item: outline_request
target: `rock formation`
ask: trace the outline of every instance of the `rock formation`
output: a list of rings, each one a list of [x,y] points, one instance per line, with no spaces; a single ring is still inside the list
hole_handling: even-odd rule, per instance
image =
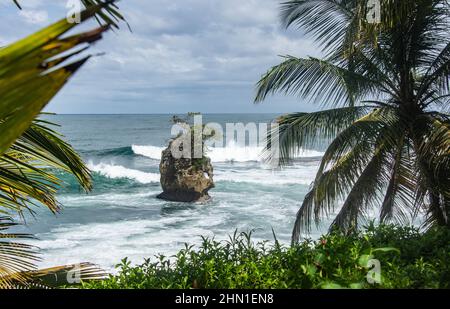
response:
[[[201,159],[175,159],[172,155],[170,144],[167,149],[163,151],[160,166],[161,180],[161,184],[164,192],[157,197],[164,200],[179,202],[203,202],[211,199],[207,192],[215,186],[213,179],[213,168],[210,159],[205,156]]]

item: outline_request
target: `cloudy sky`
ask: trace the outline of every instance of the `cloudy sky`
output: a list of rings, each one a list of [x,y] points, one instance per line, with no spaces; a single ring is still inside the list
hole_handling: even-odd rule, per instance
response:
[[[107,52],[104,56],[93,58],[51,103],[47,111],[62,113],[181,113],[199,111],[205,113],[250,113],[306,111],[317,109],[314,105],[303,103],[300,99],[293,97],[276,96],[259,105],[252,104],[255,88],[255,83],[266,70],[280,61],[279,55],[312,56],[317,55],[317,47],[298,31],[282,29],[278,18],[278,0],[122,0],[119,5],[133,30],[132,34],[125,26],[119,32],[106,34],[105,39],[99,42],[91,52]],[[22,0],[24,11],[19,11],[10,0],[0,0],[0,47],[9,43],[67,15],[66,0]],[[95,21],[86,26],[95,27]]]

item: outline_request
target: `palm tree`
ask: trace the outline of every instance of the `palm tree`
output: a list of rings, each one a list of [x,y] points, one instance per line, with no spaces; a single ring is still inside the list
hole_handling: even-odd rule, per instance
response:
[[[68,284],[60,280],[74,267],[69,265],[40,271],[35,270],[35,263],[38,259],[36,248],[19,242],[22,239],[32,238],[32,235],[6,233],[8,229],[16,224],[12,218],[18,215],[23,217],[25,212],[33,213],[33,207],[43,205],[56,214],[61,207],[54,196],[62,182],[56,175],[55,170],[67,172],[75,176],[79,183],[86,191],[90,191],[92,187],[91,175],[84,162],[71,146],[62,140],[61,136],[53,129],[53,123],[37,119],[42,110],[72,76],[91,56],[85,56],[73,62],[67,62],[72,58],[77,57],[93,43],[101,39],[102,33],[109,28],[109,21],[102,9],[111,14],[111,1],[105,4],[91,5],[81,13],[81,22],[85,21],[92,17],[101,18],[107,23],[91,31],[67,36],[63,35],[76,26],[64,19],[20,41],[0,49],[0,130],[2,134],[0,138],[0,288],[20,286],[28,287],[32,286]],[[91,264],[86,263],[79,265],[80,278],[97,278],[103,274]]]
[[[337,214],[330,229],[352,230],[359,227],[370,210],[378,210],[380,222],[409,223],[421,210],[426,212],[426,227],[437,225],[450,227],[450,124],[449,120],[450,74],[450,5],[448,0],[381,0],[381,23],[372,23],[365,17],[374,9],[362,0],[290,0],[281,4],[282,19],[285,27],[296,26],[315,39],[322,48],[323,59],[286,56],[283,62],[269,70],[258,83],[256,102],[263,101],[267,95],[279,92],[290,94],[321,103],[325,110],[314,113],[299,113],[279,117],[281,163],[286,164],[300,149],[310,147],[324,139],[331,142],[322,160],[317,176],[298,213],[293,233],[293,242],[298,241],[302,233],[310,231],[313,222],[319,224],[322,218]]]

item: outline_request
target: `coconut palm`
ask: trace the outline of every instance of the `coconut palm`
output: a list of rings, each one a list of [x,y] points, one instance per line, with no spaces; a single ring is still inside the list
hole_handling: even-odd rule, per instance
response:
[[[0,129],[2,133],[0,140],[0,287],[55,285],[62,284],[61,279],[74,268],[70,265],[37,271],[34,265],[38,258],[34,247],[19,242],[24,239],[32,238],[32,235],[6,233],[8,229],[17,224],[12,218],[24,216],[25,212],[33,213],[33,207],[43,205],[56,214],[61,207],[54,196],[62,182],[54,171],[63,171],[74,175],[82,187],[87,191],[92,190],[91,174],[80,157],[69,144],[63,141],[60,135],[53,129],[54,125],[44,120],[35,119],[40,115],[41,111],[73,75],[91,56],[80,56],[91,44],[101,39],[102,33],[108,29],[108,24],[87,32],[63,36],[77,25],[64,19],[22,40],[0,49]],[[110,9],[109,4],[92,5],[80,14],[82,23],[94,16],[104,16],[103,8]],[[102,275],[95,267],[87,263],[79,265],[79,278],[96,278]]]
[[[321,47],[323,58],[285,56],[282,63],[269,70],[258,83],[256,102],[263,101],[267,95],[278,92],[295,95],[322,104],[323,110],[319,112],[290,114],[279,118],[280,132],[279,136],[281,163],[285,164],[302,149],[314,146],[320,141],[329,140],[330,144],[323,158],[315,180],[298,213],[293,233],[293,241],[298,241],[301,235],[309,231],[313,223],[319,224],[323,217],[335,216],[331,229],[351,230],[359,227],[372,211],[377,211],[381,222],[409,223],[423,210],[426,218],[425,227],[437,225],[450,227],[450,124],[448,112],[450,105],[450,5],[448,0],[381,0],[380,23],[367,19],[368,14],[377,13],[365,0],[290,0],[281,4],[282,20],[286,27],[296,26],[312,37]]]

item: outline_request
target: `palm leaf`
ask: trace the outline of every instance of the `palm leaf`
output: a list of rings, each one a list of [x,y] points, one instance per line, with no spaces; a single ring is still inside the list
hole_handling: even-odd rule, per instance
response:
[[[349,203],[360,192],[351,190],[355,186],[362,190],[362,186],[370,180],[370,175],[381,162],[386,163],[386,161],[380,161],[384,149],[392,149],[396,144],[396,138],[401,131],[396,117],[389,110],[379,109],[359,119],[339,134],[326,151],[312,188],[305,198],[298,213],[293,233],[293,241],[297,242],[304,231],[308,233],[311,229],[313,220],[318,225],[322,217],[328,217],[338,209],[340,200],[347,200],[338,222],[344,223],[346,219],[351,221],[351,217],[344,218],[346,214],[350,214],[350,207],[364,207],[360,204]],[[361,197],[373,199],[374,195],[369,196],[370,190],[376,190],[378,187],[366,186],[367,191],[361,191]]]
[[[367,209],[380,203],[381,189],[384,187],[385,181],[383,173],[388,162],[386,153],[390,150],[383,145],[375,151],[375,153],[354,184],[345,201],[340,211],[331,225],[332,230],[339,230],[348,231],[353,229],[357,229],[360,218],[364,216]]]
[[[19,3],[18,4],[18,0],[13,0],[13,1],[19,9],[22,9]]]
[[[107,28],[100,28],[94,31],[73,36],[67,39],[61,39],[62,35],[75,26],[64,19],[59,22],[44,29],[20,41],[0,50],[0,87],[2,91],[0,95],[0,128],[3,133],[0,143],[0,154],[4,153],[14,142],[30,125],[32,121],[69,79],[88,58],[88,57],[70,64],[48,71],[47,66],[49,58],[54,57],[80,44],[93,42],[101,38],[101,34]],[[102,7],[94,7],[82,13],[82,21],[92,16]]]
[[[16,225],[11,218],[5,217],[0,217],[0,289],[5,288],[13,288],[17,283],[24,284],[30,279],[23,271],[31,270],[34,268],[34,264],[38,259],[36,256],[37,249],[34,247],[12,241],[7,241],[8,239],[15,240],[23,240],[32,238],[32,235],[22,234],[10,234],[4,233],[4,231]]]
[[[270,94],[277,92],[282,92],[286,94],[295,94],[304,98],[309,98],[326,105],[351,105],[356,97],[363,97],[372,91],[379,82],[334,64],[328,61],[311,58],[306,59],[287,56],[284,62],[274,67],[265,74],[257,84],[257,93],[255,102],[261,102]]]
[[[421,186],[419,186],[419,197],[427,196],[429,202],[428,217],[425,226],[431,226],[435,224],[449,226],[450,222],[449,218],[450,212],[450,172],[450,124],[429,116],[422,116],[417,118],[414,124],[413,133],[414,148],[417,159],[417,165],[421,175]]]
[[[114,2],[110,5],[105,8],[106,13],[100,11],[96,16],[97,21],[101,24],[111,25],[118,29],[119,27],[118,22],[125,22],[129,28],[130,28],[123,15],[119,12],[119,8]],[[82,4],[87,8],[100,5],[106,1],[99,0],[81,0]]]
[[[4,214],[10,215],[17,213],[22,214],[24,210],[32,211],[31,206],[36,204],[36,202],[44,205],[49,208],[53,213],[59,211],[59,205],[56,200],[55,195],[57,188],[60,184],[60,180],[55,176],[42,168],[31,165],[23,155],[13,151],[9,151],[0,158],[0,199]]]
[[[381,205],[380,216],[380,222],[384,223],[392,221],[401,224],[408,224],[408,211],[414,203],[417,196],[417,177],[411,155],[411,147],[407,138],[404,136],[399,139],[397,147],[392,156],[388,158],[392,163],[390,168],[389,183],[386,190],[385,197]]]
[[[323,0],[292,0],[281,3],[281,18],[284,26],[289,27],[293,25],[305,30],[306,34],[311,34],[323,47],[324,51],[334,50],[337,46],[341,45],[352,29],[349,25],[359,25],[353,22],[358,18],[355,15],[355,9],[357,6],[357,1]]]
[[[32,124],[10,149],[12,149],[28,156],[34,160],[46,164],[48,168],[53,168],[65,171],[74,175],[78,180],[81,186],[87,191],[92,190],[92,181],[90,172],[77,152],[66,142],[62,140],[60,135],[48,126],[56,126],[53,123],[36,119]]]
[[[448,92],[450,91],[450,41],[441,51],[432,62],[429,66],[427,71],[422,78],[421,84],[419,88],[419,94],[423,94],[427,90],[434,84],[438,85],[438,89]]]
[[[369,142],[374,147],[380,136],[383,135],[383,138],[392,145],[396,145],[398,134],[401,134],[403,127],[399,127],[398,130],[390,130],[385,128],[396,127],[399,123],[399,118],[395,110],[386,106],[385,108],[376,109],[356,121],[350,126],[339,134],[337,136],[331,143],[324,154],[319,170],[319,174],[326,170],[330,165],[342,159],[345,154],[359,145]]]
[[[70,78],[86,61],[89,57],[67,64],[67,60],[81,53],[92,43],[100,39],[102,33],[109,27],[102,27],[91,31],[66,37],[62,36],[75,26],[64,19],[28,37],[0,50],[0,125],[3,134],[0,143],[0,214],[21,213],[26,209],[32,212],[31,205],[44,204],[54,212],[58,211],[59,205],[54,195],[61,182],[48,168],[52,167],[62,169],[74,174],[85,189],[89,190],[91,186],[90,174],[80,158],[69,145],[61,140],[56,133],[44,125],[44,121],[35,121],[34,119]],[[36,256],[35,248],[24,244],[1,241],[0,246],[0,287],[7,287],[30,284],[30,276],[46,273],[32,273]],[[100,12],[108,4],[104,4],[87,9],[81,13],[82,22]],[[8,216],[3,216],[0,220],[0,232],[15,225]],[[28,239],[30,235],[10,234],[0,234],[0,238]],[[87,273],[93,274],[91,269],[84,264]]]
[[[290,160],[302,151],[306,149],[311,149],[319,144],[334,138],[341,132],[370,111],[370,107],[363,107],[346,107],[312,113],[297,113],[285,115],[277,119],[279,138],[280,157],[281,159],[280,164],[288,164]],[[264,152],[264,156],[267,161],[271,161],[273,153],[268,145]],[[269,136],[278,133],[274,131],[269,133]]]
[[[0,184],[0,199],[4,208],[21,213],[25,209],[32,211],[28,205],[33,205],[37,202],[43,204],[53,212],[57,212],[60,207],[54,196],[62,182],[53,173],[53,169],[61,170],[74,175],[85,190],[89,191],[92,187],[92,181],[90,173],[82,160],[72,147],[62,140],[56,132],[45,126],[51,124],[40,120],[35,120],[31,126],[0,159]]]
[[[296,221],[294,225],[293,236],[293,242],[298,242],[303,233],[310,233],[313,221],[318,226],[322,217],[327,217],[334,212],[338,206],[339,200],[345,199],[346,196],[358,177],[364,163],[367,162],[372,146],[368,143],[362,143],[343,156],[330,168],[326,171],[318,173],[312,187],[311,191],[306,195],[302,204],[297,214]]]
[[[100,24],[112,25],[114,28],[119,28],[118,22],[122,21],[123,22],[127,22],[123,16],[119,11],[118,7],[113,1],[93,0],[81,0],[81,4],[82,3],[86,9],[87,8],[108,4],[105,8],[106,13],[99,11],[97,12],[95,17]],[[23,9],[20,5],[18,0],[13,0],[19,9]]]
[[[21,273],[22,275],[29,279],[24,283],[20,282],[16,282],[16,288],[42,288],[46,289],[51,288],[58,288],[72,286],[78,286],[83,282],[106,279],[108,274],[96,265],[91,263],[82,263],[70,265],[58,266],[45,269],[35,270]]]

